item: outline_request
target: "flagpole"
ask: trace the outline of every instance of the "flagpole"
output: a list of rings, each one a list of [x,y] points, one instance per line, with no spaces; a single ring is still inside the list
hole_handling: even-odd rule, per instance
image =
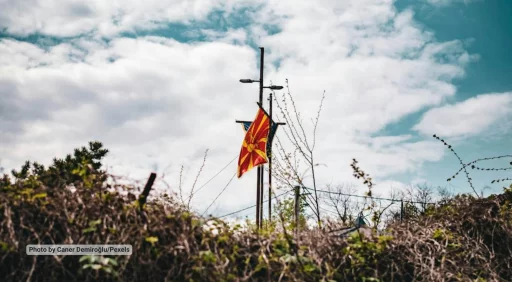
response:
[[[263,208],[262,210],[263,200],[263,172],[260,165],[258,167],[258,177],[256,187],[257,192],[256,203],[257,201],[256,208],[256,217],[258,217],[256,224],[258,225],[258,229],[260,229],[262,224],[263,214]],[[263,67],[265,60],[264,58],[265,54],[265,48],[260,47],[260,89],[259,102],[261,106],[263,103]]]
[[[260,214],[259,227],[260,229],[262,227],[263,215],[263,179],[264,175],[263,171],[262,166],[258,166],[259,173],[258,174],[259,180],[258,178],[258,183],[257,188],[259,192],[259,199],[256,199],[259,201],[258,205],[260,210]],[[260,69],[259,90],[259,102],[262,106],[263,100],[263,84],[264,74],[263,76],[264,70],[264,48],[260,46]]]
[[[270,143],[268,155],[268,179],[269,183],[268,194],[268,217],[269,225],[271,222],[271,210],[272,210],[271,206],[272,192],[272,143]],[[269,112],[270,126],[270,130],[272,130],[272,121],[273,123],[272,115],[272,111],[273,103],[272,101],[273,95],[271,92],[269,95]],[[271,140],[267,141],[268,142]]]
[[[256,203],[257,201],[256,208],[256,222],[257,228],[259,231],[260,225],[260,183],[261,173],[260,166],[258,166],[257,169],[257,196]]]

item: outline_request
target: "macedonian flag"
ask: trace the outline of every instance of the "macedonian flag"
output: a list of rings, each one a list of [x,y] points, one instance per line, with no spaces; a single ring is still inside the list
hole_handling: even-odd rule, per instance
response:
[[[277,130],[278,126],[278,124],[271,120],[270,132],[269,132],[266,151],[268,157],[268,155],[270,151],[270,146],[272,145],[273,139]],[[252,123],[251,121],[243,121],[241,122],[244,132],[248,132],[247,131]]]
[[[270,120],[267,114],[260,107],[255,119],[247,130],[240,153],[238,164],[238,178],[240,178],[244,173],[261,164],[267,163],[267,153],[266,155],[268,137],[270,128]]]

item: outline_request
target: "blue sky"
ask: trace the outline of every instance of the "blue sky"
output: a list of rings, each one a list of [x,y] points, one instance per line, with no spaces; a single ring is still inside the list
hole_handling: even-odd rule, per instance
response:
[[[509,15],[512,10],[512,3],[508,1],[475,1],[468,3],[461,2],[438,6],[414,1],[396,1],[396,7],[400,10],[413,8],[415,12],[415,18],[428,29],[433,32],[438,40],[450,40],[457,39],[467,41],[466,50],[473,54],[478,54],[479,59],[475,61],[467,68],[465,77],[454,82],[457,87],[457,92],[452,101],[459,102],[483,93],[506,92],[512,90],[512,56],[509,49],[512,44],[512,20]],[[511,150],[510,140],[512,136],[510,131],[496,139],[477,136],[458,146],[457,150],[462,156],[465,161],[474,160],[482,157],[503,155],[510,154]],[[425,166],[427,178],[432,182],[439,174],[438,181],[452,174],[446,171],[457,171],[460,167],[456,158],[452,155],[447,155],[442,162]],[[489,185],[494,192],[499,192],[500,185],[490,185],[489,179],[503,178],[504,173],[481,173],[475,172],[475,186],[480,188]],[[404,119],[396,126],[389,128],[390,132],[396,133],[411,127],[420,119],[422,113],[418,112],[409,118]],[[483,167],[506,167],[509,162],[504,159],[497,162],[481,163]],[[459,181],[453,183],[454,188],[461,189],[466,186],[465,177],[460,177]],[[440,181],[439,186],[444,184]]]
[[[234,119],[251,119],[255,112],[256,86],[239,84],[238,78],[258,78],[258,45],[266,48],[266,83],[284,84],[288,77],[292,95],[306,120],[315,116],[324,89],[326,98],[317,134],[316,160],[325,165],[318,168],[319,185],[353,182],[349,165],[352,158],[357,157],[364,169],[376,178],[378,194],[386,196],[390,189],[426,181],[433,185],[448,185],[456,192],[471,192],[462,176],[448,184],[445,180],[460,168],[458,160],[431,135],[435,133],[447,139],[466,162],[483,157],[511,154],[512,102],[512,59],[510,54],[512,21],[509,17],[512,5],[509,1],[408,0],[320,1],[315,4],[304,1],[251,0],[237,1],[127,1],[122,5],[97,1],[30,1],[23,4],[11,0],[0,3],[0,91],[4,103],[0,107],[0,160],[5,169],[17,167],[27,159],[48,163],[56,155],[63,155],[93,139],[101,141],[112,151],[106,163],[111,172],[142,180],[153,170],[163,177],[157,184],[161,189],[176,191],[180,166],[185,165],[185,190],[190,189],[206,148],[209,153],[200,185],[237,155],[243,133]],[[234,181],[212,210],[219,214],[252,204],[253,176],[252,172]],[[229,167],[195,197],[193,203],[197,210],[204,209],[236,171],[236,162]],[[510,176],[506,172],[496,173],[472,173],[476,189],[491,186],[485,193],[500,193],[502,184],[489,184],[492,179]],[[482,167],[506,167],[511,159],[482,163]],[[311,132],[310,123],[305,123],[306,131]]]

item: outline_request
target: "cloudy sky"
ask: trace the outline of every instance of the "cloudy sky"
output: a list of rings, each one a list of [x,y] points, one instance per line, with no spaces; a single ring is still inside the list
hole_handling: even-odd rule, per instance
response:
[[[291,92],[306,121],[314,117],[324,90],[326,97],[317,134],[316,160],[325,166],[318,167],[319,185],[353,182],[349,165],[352,158],[357,158],[363,168],[376,179],[376,192],[385,195],[390,188],[426,181],[434,185],[446,185],[457,192],[471,192],[463,177],[449,184],[445,180],[459,168],[458,161],[432,134],[437,134],[449,140],[466,162],[482,157],[511,154],[512,102],[511,1],[413,0],[322,0],[316,1],[268,0],[148,0],[144,1],[0,0],[0,164],[7,170],[19,167],[26,159],[49,164],[54,156],[62,156],[92,140],[102,141],[111,151],[106,163],[110,172],[142,180],[155,170],[176,192],[181,164],[184,168],[184,187],[189,190],[202,161],[205,149],[209,149],[206,165],[198,182],[200,186],[236,157],[240,150],[243,132],[234,119],[251,120],[257,112],[258,86],[238,83],[239,78],[259,78],[259,46],[266,47],[265,83],[283,85],[288,78]],[[238,179],[234,179],[209,212],[219,215],[254,204],[255,170]],[[199,192],[193,202],[196,211],[202,211],[224,187],[236,171],[236,160]],[[491,179],[509,176],[502,173],[473,173],[476,189],[489,185],[488,193],[498,193],[503,185],[490,184]],[[482,163],[483,167],[505,167],[510,160]],[[158,189],[168,189],[159,178]]]

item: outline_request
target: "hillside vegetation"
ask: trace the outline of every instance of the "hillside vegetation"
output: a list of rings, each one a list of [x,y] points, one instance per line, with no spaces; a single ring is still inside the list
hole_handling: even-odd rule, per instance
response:
[[[467,195],[457,196],[441,205],[402,223],[391,223],[383,233],[366,236],[359,233],[343,238],[316,228],[302,230],[297,236],[287,229],[280,228],[259,232],[232,227],[221,220],[214,220],[216,233],[203,228],[207,220],[188,211],[171,196],[165,195],[148,202],[141,211],[135,190],[127,186],[117,185],[101,169],[100,159],[108,152],[98,143],[91,143],[89,148],[82,148],[64,159],[55,159],[53,165],[47,168],[37,164],[28,163],[11,178],[6,175],[0,180],[0,271],[3,281],[329,281],[511,281],[512,274],[512,186],[497,198],[477,199]],[[133,255],[104,257],[86,256],[27,256],[24,247],[29,244],[132,244]]]

